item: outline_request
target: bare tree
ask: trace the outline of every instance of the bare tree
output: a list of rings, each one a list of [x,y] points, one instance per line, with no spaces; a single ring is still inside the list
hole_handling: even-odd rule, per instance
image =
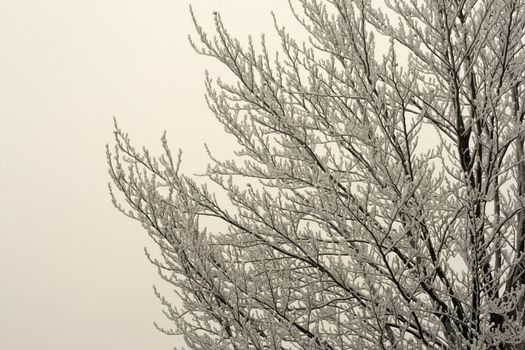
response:
[[[216,33],[211,39],[195,20],[199,44],[192,44],[199,53],[216,58],[234,74],[236,82],[231,84],[206,77],[207,101],[212,112],[241,146],[234,161],[213,160],[207,173],[212,182],[200,184],[179,172],[180,156],[173,157],[163,136],[164,153],[159,158],[133,148],[127,135],[116,126],[115,148],[107,153],[113,186],[124,198],[125,207],[112,191],[115,206],[141,223],[161,249],[162,259],[151,259],[178,294],[182,307],[158,294],[174,327],[163,332],[182,335],[191,349],[525,349],[525,183],[524,140],[525,0],[386,0],[387,15],[368,0],[298,0],[289,7],[309,36],[308,42],[298,43],[275,21],[282,49],[275,56],[269,54],[263,37],[259,51],[251,41],[245,46],[227,32],[219,14],[214,14]],[[384,55],[375,52],[375,38],[389,38],[390,46]],[[213,225],[198,223],[205,217],[226,224],[224,230],[209,231]],[[211,188],[228,196],[217,198]]]

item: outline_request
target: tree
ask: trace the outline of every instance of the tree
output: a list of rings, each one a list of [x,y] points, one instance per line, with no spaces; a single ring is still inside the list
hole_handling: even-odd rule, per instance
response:
[[[275,28],[282,47],[278,55],[269,55],[263,36],[259,51],[250,39],[246,46],[227,32],[219,14],[214,14],[216,33],[211,39],[193,16],[200,44],[191,43],[199,53],[216,58],[234,74],[235,83],[206,78],[207,99],[210,109],[239,144],[236,160],[213,160],[207,171],[210,182],[201,184],[179,172],[180,156],[173,157],[163,136],[164,155],[157,157],[133,147],[128,136],[116,126],[114,151],[108,151],[110,175],[119,194],[112,192],[114,203],[124,213],[140,222],[160,248],[161,259],[150,258],[163,278],[174,287],[182,304],[180,308],[157,292],[175,329],[160,329],[169,334],[182,334],[191,349],[525,349],[525,207],[524,120],[525,1],[519,0],[441,0],[422,2],[403,0],[386,0],[387,14],[369,0],[299,0],[291,5],[292,13],[308,33],[309,41],[300,44],[275,20]],[[390,46],[383,55],[375,51],[375,38],[389,38]],[[212,233],[202,219],[227,224]]]

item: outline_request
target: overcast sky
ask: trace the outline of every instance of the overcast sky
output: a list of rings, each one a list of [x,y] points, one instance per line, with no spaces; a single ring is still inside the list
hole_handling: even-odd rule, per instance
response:
[[[172,147],[184,149],[184,168],[191,172],[204,170],[207,160],[202,144],[205,140],[217,151],[227,153],[229,145],[220,127],[204,104],[204,69],[220,73],[219,66],[209,58],[199,56],[188,46],[187,35],[193,32],[187,1],[173,0],[140,1],[126,0],[18,0],[0,2],[0,220],[0,348],[12,350],[170,349],[181,342],[156,332],[152,324],[153,320],[167,326],[159,304],[152,292],[152,284],[159,282],[155,270],[146,260],[142,249],[149,241],[140,226],[119,214],[111,205],[107,190],[107,175],[104,151],[112,136],[112,116],[117,117],[121,127],[129,132],[137,143],[158,151],[160,134],[166,129]],[[284,23],[291,17],[285,0],[193,0],[194,10],[204,24],[210,24],[213,10],[218,10],[233,33],[240,36],[268,31],[272,25],[270,10],[275,10]]]

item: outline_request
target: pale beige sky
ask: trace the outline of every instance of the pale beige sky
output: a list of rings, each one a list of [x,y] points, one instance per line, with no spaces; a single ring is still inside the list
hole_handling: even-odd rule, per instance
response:
[[[158,150],[160,134],[166,128],[172,147],[183,147],[186,170],[203,170],[207,161],[202,144],[206,139],[216,149],[229,146],[222,138],[222,129],[204,105],[203,70],[220,71],[211,59],[196,55],[187,43],[187,34],[193,30],[188,11],[188,1],[170,0],[95,0],[83,1],[61,0],[0,1],[0,199],[0,278],[0,350],[167,349],[180,344],[156,331],[151,323],[155,320],[166,326],[159,304],[152,293],[152,284],[159,281],[154,268],[146,261],[142,249],[149,241],[140,226],[116,212],[109,201],[104,146],[112,137],[112,116],[117,116],[122,128],[127,130],[139,144]],[[204,23],[211,23],[213,9],[220,11],[229,27],[240,36],[268,30],[273,25],[269,10],[274,9],[284,20],[290,17],[286,1],[192,0],[195,11]]]

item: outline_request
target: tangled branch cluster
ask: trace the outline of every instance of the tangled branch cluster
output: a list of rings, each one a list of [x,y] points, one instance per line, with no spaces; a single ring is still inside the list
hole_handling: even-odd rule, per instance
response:
[[[452,349],[525,349],[525,173],[524,152],[525,2],[521,0],[438,0],[434,1],[386,0],[387,16],[369,0],[298,0],[290,5],[295,17],[310,36],[306,43],[298,43],[275,20],[275,28],[282,47],[278,55],[271,56],[262,37],[260,54],[251,40],[244,46],[227,32],[219,14],[214,14],[216,33],[211,39],[194,18],[200,44],[192,43],[197,51],[218,60],[231,71],[237,80],[232,84],[206,77],[207,103],[217,118],[240,146],[236,161],[214,160],[207,173],[214,186],[228,196],[229,205],[221,204],[206,184],[200,184],[179,172],[180,156],[173,157],[163,136],[165,154],[157,158],[132,146],[128,136],[116,126],[114,150],[107,151],[116,207],[140,222],[161,249],[161,259],[150,258],[178,294],[181,307],[158,294],[174,327],[163,332],[182,335],[191,349]],[[390,47],[381,59],[375,49],[376,38],[389,38]],[[214,231],[198,222],[207,216],[228,228]],[[408,53],[407,61],[397,58],[402,53]]]

